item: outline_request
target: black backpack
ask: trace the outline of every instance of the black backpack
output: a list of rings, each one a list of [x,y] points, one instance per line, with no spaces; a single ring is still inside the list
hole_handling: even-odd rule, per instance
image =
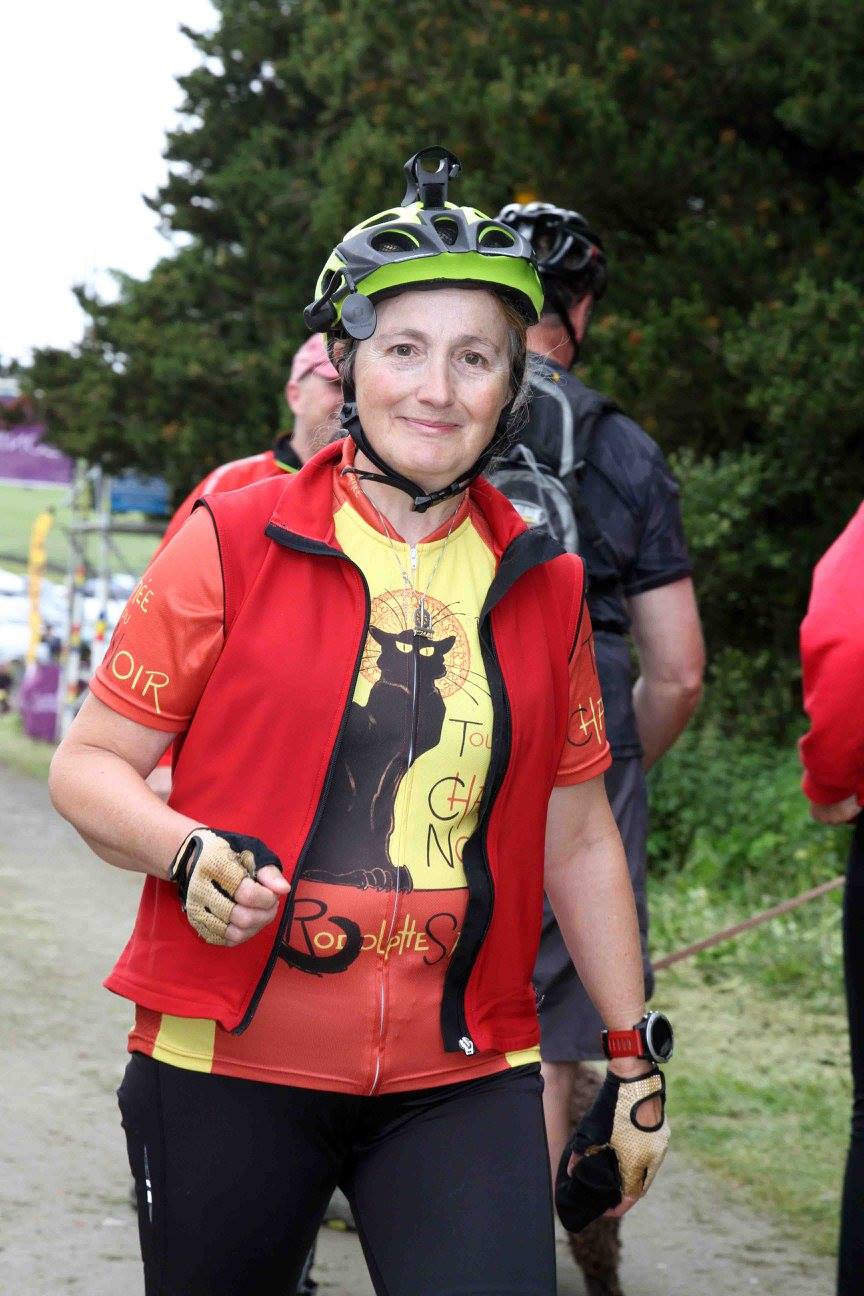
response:
[[[529,527],[544,526],[567,552],[580,552],[580,537],[604,544],[597,526],[580,496],[580,485],[595,430],[604,417],[619,408],[612,401],[567,375],[565,390],[548,369],[531,377],[531,402],[528,422],[519,435],[518,441],[496,460],[487,479],[511,501]]]

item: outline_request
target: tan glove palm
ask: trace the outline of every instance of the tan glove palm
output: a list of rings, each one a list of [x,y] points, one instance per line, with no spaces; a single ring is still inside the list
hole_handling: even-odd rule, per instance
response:
[[[610,1146],[616,1154],[623,1196],[633,1198],[641,1196],[651,1184],[665,1156],[671,1131],[665,1115],[665,1079],[658,1067],[644,1075],[633,1078],[622,1078],[609,1071],[595,1102],[583,1118],[568,1148],[575,1157],[588,1156]],[[660,1119],[658,1124],[646,1124],[640,1116],[640,1109],[655,1099],[660,1102]]]
[[[614,1113],[613,1126],[608,1142],[617,1155],[623,1196],[638,1197],[648,1190],[665,1156],[670,1136],[670,1128],[665,1116],[665,1084],[663,1075],[657,1069],[645,1076],[634,1079],[621,1079]],[[639,1121],[639,1110],[643,1103],[658,1096],[661,1103],[661,1122],[658,1128],[646,1127]]]
[[[191,925],[204,940],[214,945],[227,945],[226,934],[234,906],[237,889],[245,878],[255,879],[261,868],[272,865],[281,871],[281,864],[278,858],[265,844],[255,837],[201,827],[194,830],[182,843],[169,869],[169,880],[177,882],[181,903]]]

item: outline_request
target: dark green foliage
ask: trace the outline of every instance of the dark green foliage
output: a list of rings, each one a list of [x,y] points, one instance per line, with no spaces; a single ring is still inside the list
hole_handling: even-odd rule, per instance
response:
[[[691,882],[710,887],[720,877],[746,888],[752,885],[760,894],[777,892],[781,898],[837,872],[847,844],[845,834],[830,831],[810,819],[806,801],[800,791],[801,772],[792,734],[783,745],[755,740],[747,728],[731,738],[710,721],[687,733],[651,774],[652,822],[650,840],[651,870],[659,874],[678,871]]]
[[[585,378],[614,395],[670,453],[680,475],[711,654],[739,684],[715,688],[714,720],[733,733],[745,711],[753,728],[780,732],[793,709],[796,635],[813,563],[856,508],[864,480],[862,309],[864,126],[864,9],[853,0],[693,0],[664,7],[642,0],[541,6],[498,0],[218,0],[219,28],[194,36],[202,65],[184,79],[186,126],[168,139],[172,176],[150,205],[187,243],[142,282],[123,277],[114,306],[82,297],[91,325],[75,353],[37,352],[30,381],[42,393],[58,445],[117,466],[127,462],[164,471],[178,492],[216,463],[267,444],[283,419],[280,391],[291,352],[304,335],[300,315],[328,249],[350,224],[400,198],[402,160],[422,144],[445,143],[461,156],[466,174],[455,195],[490,210],[520,194],[577,205],[605,235],[612,280],[585,351]]]

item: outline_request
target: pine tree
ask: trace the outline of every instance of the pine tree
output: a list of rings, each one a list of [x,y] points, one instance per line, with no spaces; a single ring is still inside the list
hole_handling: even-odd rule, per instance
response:
[[[465,175],[454,195],[491,211],[518,196],[548,199],[584,211],[603,234],[610,260],[610,290],[595,317],[584,356],[584,377],[617,398],[671,454],[680,474],[711,645],[747,654],[762,646],[791,660],[811,564],[855,509],[864,477],[861,287],[864,152],[863,9],[851,0],[690,0],[664,7],[642,0],[584,0],[577,6],[513,4],[508,0],[219,0],[216,32],[190,34],[201,54],[201,65],[184,80],[186,124],[167,140],[172,176],[150,204],[185,245],[142,282],[123,276],[115,305],[81,295],[90,322],[74,353],[37,352],[30,379],[43,395],[58,444],[82,454],[163,471],[179,491],[217,462],[267,445],[283,418],[280,392],[291,353],[305,335],[301,315],[326,254],[348,226],[402,197],[401,163],[420,146],[442,143],[461,156]]]

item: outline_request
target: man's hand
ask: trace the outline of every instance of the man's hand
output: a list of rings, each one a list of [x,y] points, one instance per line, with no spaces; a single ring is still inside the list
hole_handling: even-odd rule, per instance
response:
[[[862,808],[859,804],[857,798],[853,795],[837,803],[826,805],[821,805],[811,802],[810,807],[811,816],[819,822],[829,825],[838,825],[850,823],[856,819]]]
[[[168,877],[178,885],[181,903],[193,928],[206,942],[218,945],[235,946],[253,937],[277,915],[279,897],[287,894],[291,887],[283,877],[279,858],[258,838],[213,829],[196,828],[183,842],[170,866]]]

